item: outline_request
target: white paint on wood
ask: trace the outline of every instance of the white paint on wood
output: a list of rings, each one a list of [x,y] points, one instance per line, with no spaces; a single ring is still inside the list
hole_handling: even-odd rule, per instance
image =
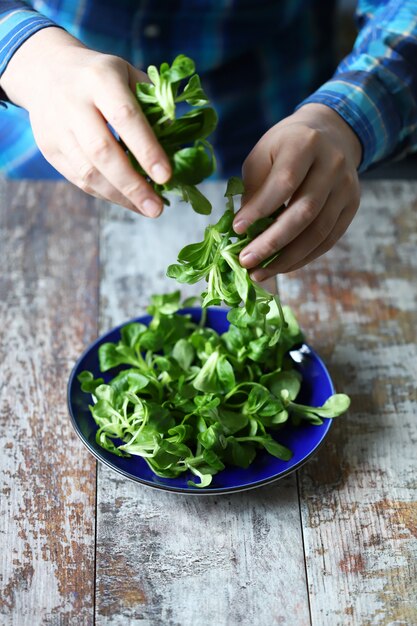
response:
[[[0,216],[0,427],[0,463],[1,481],[0,520],[0,622],[2,626],[21,626],[65,624],[69,626],[93,623],[94,555],[94,496],[95,462],[86,457],[70,425],[66,403],[66,383],[72,366],[86,342],[92,341],[96,321],[91,319],[89,308],[91,284],[87,276],[90,270],[93,278],[97,252],[94,215],[91,206],[69,187],[62,184],[45,188],[41,183],[9,183],[0,184],[1,211]]]
[[[328,255],[296,273],[280,277],[280,288],[300,318],[310,341],[323,355],[336,381],[338,389],[352,395],[352,407],[348,416],[337,420],[325,445],[318,456],[301,470],[302,515],[313,626],[409,626],[417,623],[417,484],[415,477],[417,452],[416,390],[417,352],[415,329],[417,325],[416,239],[417,227],[417,183],[379,182],[364,184],[361,210],[344,239]]]
[[[96,623],[100,625],[181,626],[310,625],[309,601],[313,626],[409,626],[417,623],[417,482],[415,468],[417,439],[416,406],[416,304],[417,183],[374,182],[365,184],[361,209],[352,227],[334,250],[305,269],[279,278],[283,302],[293,305],[311,343],[325,359],[339,391],[347,391],[353,399],[350,415],[337,421],[319,455],[301,470],[302,532],[295,475],[265,489],[222,497],[194,498],[161,492],[133,484],[100,465],[98,480]],[[92,624],[94,500],[94,462],[71,431],[65,404],[65,382],[75,358],[94,336],[96,320],[96,219],[79,206],[86,197],[67,186],[44,187],[40,184],[1,183],[3,208],[0,217],[0,277],[2,333],[0,337],[0,466],[2,478],[0,509],[0,621],[3,626]],[[206,186],[216,208],[213,217],[205,218],[176,202],[159,221],[146,220],[117,208],[103,212],[102,239],[101,331],[144,312],[151,294],[177,288],[164,274],[182,246],[201,237],[205,226],[223,212],[222,184]],[[198,292],[199,286],[182,288],[184,295]],[[303,540],[306,552],[309,599],[306,585]],[[55,444],[63,439],[68,445],[59,452]]]

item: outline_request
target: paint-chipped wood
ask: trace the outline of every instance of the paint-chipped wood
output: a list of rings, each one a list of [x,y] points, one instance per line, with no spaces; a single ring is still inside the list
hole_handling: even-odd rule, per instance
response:
[[[269,488],[222,497],[194,498],[150,489],[122,479],[100,464],[98,471],[97,546],[97,625],[183,626],[243,626],[283,624],[302,626],[310,624],[296,480],[294,475]],[[224,210],[223,185],[209,185],[207,189],[216,209],[211,217],[196,216],[185,204],[175,203],[159,221],[149,221],[113,207],[103,221],[101,247],[101,331],[143,313],[151,295],[177,289],[177,283],[164,277],[167,264],[174,262],[182,246],[201,237],[205,226]],[[198,292],[200,286],[183,286],[182,291],[185,296]]]
[[[96,620],[93,607],[94,585],[95,463],[72,432],[66,408],[65,386],[72,363],[98,332],[98,203],[66,184],[1,182],[0,187],[0,470],[2,479],[0,506],[0,622],[2,626],[121,624],[148,626],[222,626],[287,624],[291,626],[409,626],[417,623],[417,481],[415,477],[417,436],[416,358],[417,294],[416,279],[417,183],[365,183],[361,211],[341,243],[330,254],[296,273],[280,277],[281,299],[294,307],[311,343],[326,361],[338,388],[352,395],[350,415],[337,421],[320,453],[301,470],[297,481],[295,474],[269,488],[226,497],[192,498],[156,491],[125,480],[99,465],[97,501]],[[177,288],[165,276],[165,269],[184,244],[199,237],[212,219],[194,215],[186,206],[176,203],[160,221],[144,220],[118,208],[105,211],[101,233],[100,331],[144,312],[150,294]],[[218,215],[223,208],[222,185],[208,187]],[[184,295],[197,292],[196,286],[183,288]]]
[[[1,182],[0,187],[0,449],[1,496],[0,509],[0,622],[2,626],[57,625],[93,624],[94,554],[95,461],[85,453],[70,425],[66,404],[66,385],[70,370],[79,353],[97,334],[98,242],[98,220],[94,202],[67,184]]]
[[[300,471],[300,491],[312,619],[313,626],[389,626],[409,626],[417,623],[417,492],[416,468],[417,448],[417,405],[416,382],[417,360],[416,332],[417,324],[417,183],[379,182],[365,183],[360,211],[345,238],[325,257],[295,273],[280,277],[279,284],[283,299],[294,307],[313,345],[322,354],[335,380],[338,389],[352,395],[352,407],[348,416],[336,422],[327,442],[316,458]]]

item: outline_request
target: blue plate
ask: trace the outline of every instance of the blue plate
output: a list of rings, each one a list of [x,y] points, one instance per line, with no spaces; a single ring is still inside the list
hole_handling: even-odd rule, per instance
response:
[[[142,458],[135,456],[128,458],[118,457],[100,447],[95,440],[97,427],[88,408],[92,397],[82,391],[77,375],[84,370],[89,370],[97,377],[102,376],[107,383],[115,374],[107,372],[103,374],[99,370],[98,349],[104,342],[117,342],[120,338],[120,330],[126,323],[135,322],[149,324],[151,316],[142,316],[112,329],[92,343],[75,364],[68,382],[68,403],[69,411],[74,428],[83,443],[96,458],[127,478],[152,487],[172,492],[202,495],[228,493],[250,489],[270,483],[285,476],[299,467],[316,452],[326,436],[333,420],[325,419],[323,424],[318,426],[305,423],[297,427],[287,423],[276,436],[279,442],[291,449],[294,455],[290,461],[282,461],[263,451],[259,451],[255,460],[249,468],[228,467],[213,477],[211,485],[204,489],[188,486],[187,481],[196,477],[186,473],[180,477],[173,479],[159,477],[154,474]],[[290,352],[298,371],[302,374],[303,380],[298,402],[313,406],[321,406],[334,392],[332,381],[324,364],[311,347],[304,344]],[[229,325],[226,316],[228,311],[214,307],[208,309],[206,325],[214,329],[220,334],[226,331]],[[201,316],[201,308],[186,308],[179,312],[183,314],[190,314],[193,321],[198,322]]]

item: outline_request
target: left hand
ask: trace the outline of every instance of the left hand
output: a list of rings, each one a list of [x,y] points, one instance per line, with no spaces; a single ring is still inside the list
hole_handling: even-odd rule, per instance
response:
[[[276,274],[292,271],[299,268],[328,251],[346,231],[359,206],[360,193],[357,169],[360,163],[362,150],[358,137],[346,122],[331,108],[318,104],[307,104],[272,128],[260,139],[243,164],[243,178],[245,189],[241,208],[234,218],[234,230],[242,234],[249,225],[258,219],[272,214],[279,206],[288,202],[287,207],[270,227],[250,243],[240,254],[241,265],[251,271],[252,279],[262,281]],[[264,269],[259,268],[259,263],[281,250],[279,257]]]
[[[28,111],[35,140],[44,157],[67,179],[89,194],[121,205],[149,217],[157,217],[163,210],[162,200],[146,179],[133,168],[127,155],[109,129],[109,123],[123,140],[148,176],[157,183],[166,183],[172,174],[170,162],[151,128],[134,95],[136,82],[149,82],[149,77],[122,58],[92,50],[60,28],[52,27],[38,30],[18,48],[1,77],[0,83],[10,100]]]

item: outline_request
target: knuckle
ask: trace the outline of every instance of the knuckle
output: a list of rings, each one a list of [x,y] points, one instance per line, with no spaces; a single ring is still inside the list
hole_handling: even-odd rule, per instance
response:
[[[109,69],[119,69],[123,62],[123,60],[115,55],[99,53],[95,56],[93,60],[88,67],[93,76],[101,80],[108,73]]]
[[[300,217],[302,222],[308,222],[313,220],[316,216],[321,208],[322,204],[317,198],[313,197],[308,197],[303,200],[300,209]]]
[[[76,182],[77,186],[83,191],[86,193],[91,194],[93,194],[93,190],[89,183],[88,183],[84,181],[80,178],[78,178]]]
[[[144,186],[141,182],[135,181],[136,182],[126,184],[121,190],[124,196],[131,198],[135,197],[135,201],[140,200],[144,198]]]
[[[125,61],[120,57],[112,54],[102,54],[102,59],[106,67],[110,66],[117,67],[123,66],[125,65]]]
[[[96,138],[91,141],[88,149],[89,153],[94,161],[102,162],[107,160],[111,148],[110,141],[106,137],[102,136]]]
[[[266,259],[277,252],[278,247],[276,242],[274,239],[268,238],[269,239],[265,239],[262,243],[262,247],[261,254],[258,255],[263,259]]]
[[[313,128],[307,126],[304,131],[304,138],[305,144],[309,147],[315,147],[317,144],[320,138],[320,133],[317,129]]]
[[[96,168],[90,164],[85,164],[80,168],[79,175],[79,179],[82,185],[85,186],[90,187],[94,180],[96,176],[97,172]]]
[[[315,241],[319,243],[325,241],[330,235],[331,229],[328,223],[322,221],[316,220],[313,227],[314,237]]]
[[[298,184],[294,171],[291,169],[283,169],[280,173],[280,178],[282,182],[281,184],[284,186],[288,193],[288,196],[292,196],[295,191],[297,190]]]
[[[265,205],[261,205],[256,211],[250,210],[248,207],[247,211],[245,206],[242,211],[240,216],[251,224],[256,222],[259,219],[269,216],[271,212],[269,208]]]
[[[141,148],[140,160],[142,165],[148,169],[149,169],[155,164],[160,162],[159,154],[153,146],[144,144]]]
[[[333,166],[336,171],[341,169],[345,167],[346,165],[346,157],[344,153],[340,151],[337,151],[333,156],[332,160]]]
[[[346,171],[343,177],[343,181],[344,185],[350,187],[354,187],[355,185],[355,177],[351,171]]]
[[[110,116],[111,119],[109,121],[115,125],[124,125],[136,119],[138,115],[138,110],[136,106],[132,103],[124,103],[114,109]]]

